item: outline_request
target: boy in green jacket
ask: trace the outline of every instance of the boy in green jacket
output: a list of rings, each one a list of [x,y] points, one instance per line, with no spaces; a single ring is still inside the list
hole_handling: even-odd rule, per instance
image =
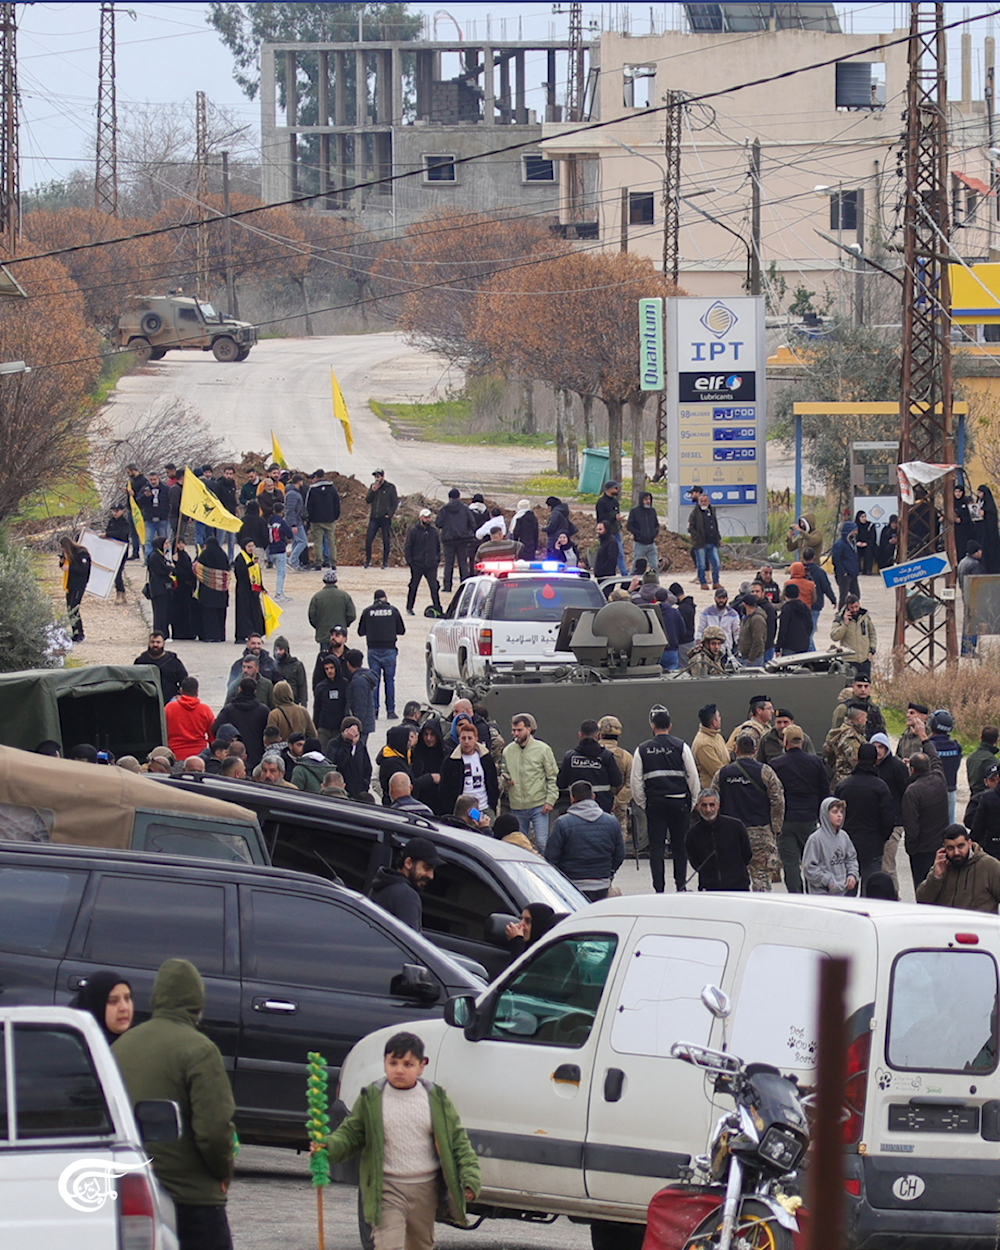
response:
[[[466,1223],[466,1202],[476,1199],[482,1187],[478,1160],[446,1091],[420,1076],[428,1062],[422,1040],[413,1033],[399,1032],[388,1039],[384,1054],[385,1078],[362,1088],[350,1115],[324,1143],[331,1162],[340,1162],[360,1151],[360,1187],[365,1218],[373,1227],[376,1250],[433,1250],[440,1184],[443,1179],[444,1219],[464,1227]]]

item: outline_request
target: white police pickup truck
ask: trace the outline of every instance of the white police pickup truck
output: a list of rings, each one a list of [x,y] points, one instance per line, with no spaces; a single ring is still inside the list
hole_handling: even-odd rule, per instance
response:
[[[556,641],[565,608],[600,608],[607,602],[588,572],[556,561],[501,561],[477,563],[475,575],[462,583],[443,617],[433,623],[426,641],[426,683],[429,702],[447,704],[457,683],[468,683],[487,676],[490,670],[503,671],[521,660],[532,667],[554,667],[576,663],[573,653],[556,651]]]
[[[138,1103],[134,1112],[113,1056],[96,1022],[88,1014],[65,1007],[21,1006],[0,1009],[0,1245],[5,1250],[49,1250],[53,1247],[93,1250],[177,1250],[173,1204],[155,1180],[142,1141],[175,1141],[181,1129],[178,1104],[164,1101]]]

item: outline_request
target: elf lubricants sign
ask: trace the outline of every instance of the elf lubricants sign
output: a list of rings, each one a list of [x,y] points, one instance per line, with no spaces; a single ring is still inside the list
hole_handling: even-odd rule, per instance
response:
[[[675,297],[665,300],[666,350],[666,386],[668,443],[669,523],[673,529],[685,532],[692,485],[707,490],[718,515],[723,536],[750,538],[766,534],[765,434],[766,426],[764,303],[760,297],[708,298]]]

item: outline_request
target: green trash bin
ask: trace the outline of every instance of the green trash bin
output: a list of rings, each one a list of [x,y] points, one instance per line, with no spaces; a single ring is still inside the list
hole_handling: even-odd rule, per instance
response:
[[[605,448],[586,448],[581,453],[581,465],[578,483],[578,494],[600,494],[608,477],[608,469],[610,454],[609,450]]]

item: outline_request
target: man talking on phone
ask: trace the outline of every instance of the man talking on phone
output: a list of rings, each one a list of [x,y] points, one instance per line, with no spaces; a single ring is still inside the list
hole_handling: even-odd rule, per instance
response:
[[[978,844],[970,840],[967,829],[961,824],[954,823],[947,826],[944,832],[942,845],[938,850],[931,870],[916,891],[917,902],[996,914],[1000,908],[1000,861],[985,853]]]

